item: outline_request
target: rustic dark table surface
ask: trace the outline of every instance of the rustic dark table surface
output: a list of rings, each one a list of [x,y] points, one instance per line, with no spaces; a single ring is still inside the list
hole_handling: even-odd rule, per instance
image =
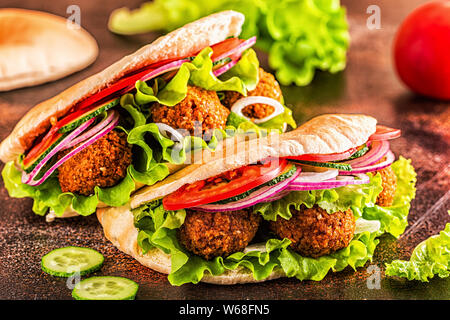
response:
[[[413,248],[421,241],[441,230],[450,219],[447,211],[450,207],[450,147],[450,111],[449,104],[416,96],[408,91],[399,81],[394,72],[391,57],[391,43],[397,27],[407,13],[424,1],[399,0],[376,1],[381,10],[381,29],[369,30],[366,23],[369,14],[365,11],[374,1],[348,0],[342,3],[347,7],[351,36],[351,43],[346,71],[337,74],[319,73],[309,87],[283,87],[287,103],[293,107],[297,121],[301,123],[319,114],[332,112],[363,113],[374,116],[383,124],[403,129],[403,136],[392,143],[394,153],[412,159],[418,174],[417,197],[412,203],[408,228],[400,240],[385,235],[376,251],[373,262],[355,272],[351,270],[329,275],[321,282],[306,281],[300,282],[294,279],[280,279],[252,285],[220,286],[206,284],[171,286],[165,276],[144,267],[118,250],[107,241],[95,216],[61,219],[48,224],[44,218],[31,213],[31,199],[10,199],[1,181],[0,186],[0,299],[71,299],[71,291],[67,287],[65,279],[53,277],[42,272],[40,266],[41,257],[52,249],[72,245],[92,247],[105,255],[105,263],[98,275],[115,275],[130,278],[141,284],[136,299],[450,299],[450,279],[433,278],[429,283],[422,283],[384,277],[384,263],[399,258],[408,258]],[[19,119],[33,106],[88,76],[100,71],[115,61],[156,38],[156,34],[125,37],[113,35],[106,28],[107,19],[112,9],[123,6],[138,7],[139,1],[109,1],[101,4],[95,1],[68,0],[61,1],[1,0],[0,7],[18,7],[45,11],[65,16],[68,5],[77,4],[81,7],[81,23],[98,41],[100,52],[97,61],[87,69],[55,82],[0,94],[0,139],[5,138]],[[374,288],[370,271],[369,265],[376,265],[381,271],[380,288]],[[266,60],[265,54],[259,53],[263,65]]]

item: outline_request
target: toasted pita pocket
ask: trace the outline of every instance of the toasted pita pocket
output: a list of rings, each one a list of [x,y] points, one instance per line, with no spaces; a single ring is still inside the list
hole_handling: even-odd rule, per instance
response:
[[[192,164],[173,174],[160,183],[142,189],[133,195],[129,204],[123,207],[111,208],[101,208],[97,210],[97,216],[103,228],[105,236],[120,250],[136,259],[142,264],[161,273],[170,273],[171,267],[170,256],[158,249],[154,249],[143,255],[137,243],[138,231],[134,225],[134,218],[131,209],[158,198],[163,197],[175,191],[183,185],[208,178],[229,170],[246,165],[271,156],[278,157],[294,156],[312,153],[326,154],[342,152],[365,143],[376,130],[376,120],[372,117],[361,115],[323,115],[313,119],[293,131],[279,135],[275,134],[266,138],[255,139],[257,141],[247,141],[237,142],[231,154],[224,156],[219,152],[205,154],[205,161],[200,164]],[[257,282],[249,271],[243,268],[239,268],[232,271],[228,271],[218,277],[206,273],[201,281],[218,284],[231,284]],[[283,277],[285,273],[276,268],[269,277],[262,281]],[[219,146],[218,150],[223,150],[224,146]]]
[[[50,119],[55,120],[65,115],[75,104],[107,87],[125,75],[135,70],[159,61],[188,56],[196,53],[206,47],[222,41],[231,36],[239,36],[245,17],[240,13],[232,11],[224,11],[206,17],[186,25],[170,33],[143,47],[134,53],[121,59],[104,70],[76,84],[54,97],[39,104],[33,108],[21,119],[12,132],[0,145],[0,160],[4,162],[14,160],[32,146],[35,139],[50,127]]]
[[[0,9],[0,91],[6,91],[18,88],[36,85],[61,78],[84,68],[91,64],[96,58],[98,54],[98,47],[94,38],[78,25],[69,22],[64,18],[43,12],[20,9]]]

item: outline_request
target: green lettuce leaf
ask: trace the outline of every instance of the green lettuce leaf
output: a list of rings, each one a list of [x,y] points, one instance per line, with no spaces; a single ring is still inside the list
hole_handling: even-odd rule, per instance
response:
[[[419,244],[413,251],[409,261],[397,260],[386,264],[386,275],[391,276],[395,276],[407,278],[409,280],[416,280],[424,282],[427,282],[437,274],[441,279],[450,276],[450,223],[447,223],[445,229],[443,230],[437,235],[432,236]]]
[[[292,218],[291,209],[299,210],[302,205],[311,208],[316,205],[325,210],[330,214],[337,211],[344,211],[350,208],[362,208],[375,203],[377,195],[381,192],[381,175],[376,175],[371,177],[369,184],[359,185],[352,185],[344,186],[339,188],[322,190],[298,191],[291,192],[281,199],[272,202],[256,204],[255,211],[261,214],[265,220],[275,221],[279,216],[285,219]]]
[[[251,49],[247,50],[242,56],[239,62],[224,75],[219,78],[215,77],[212,71],[213,63],[210,57],[213,52],[211,48],[207,47],[200,52],[192,61],[183,63],[175,75],[162,89],[155,92],[155,90],[145,82],[141,81],[136,81],[136,90],[135,99],[138,105],[144,105],[153,102],[158,102],[167,106],[173,106],[181,101],[186,97],[188,84],[200,87],[207,90],[222,91],[236,91],[246,96],[248,90],[254,89],[258,81],[258,76],[259,62],[255,52]]]
[[[394,162],[391,166],[397,177],[397,185],[396,192],[394,196],[394,200],[392,205],[388,207],[382,207],[375,204],[364,208],[361,214],[362,217],[369,220],[379,220],[381,223],[381,233],[387,232],[395,237],[399,237],[404,231],[408,224],[407,218],[409,213],[411,200],[414,199],[415,195],[416,174],[410,160],[408,160],[400,156],[398,160]]]
[[[215,1],[197,0],[155,0],[143,4],[137,9],[131,11],[126,8],[117,9],[110,16],[108,27],[113,32],[121,34],[133,34],[159,30],[170,31],[212,13],[230,9],[243,13],[246,17],[242,30],[241,37],[246,38],[253,36],[258,36],[256,46],[269,54],[269,64],[276,72],[277,79],[284,85],[294,84],[303,86],[310,83],[313,78],[316,69],[327,70],[333,73],[343,70],[346,64],[346,54],[349,44],[349,34],[345,8],[341,6],[339,0],[318,1],[302,0],[295,1],[289,0],[219,0]]]
[[[155,247],[171,255],[171,271],[167,279],[174,285],[181,285],[185,283],[198,283],[206,272],[213,275],[219,275],[228,270],[233,270],[239,267],[247,268],[256,280],[262,280],[266,278],[275,270],[282,270],[288,277],[295,277],[301,280],[322,280],[329,271],[340,271],[349,266],[354,269],[363,265],[368,261],[372,259],[373,253],[378,242],[375,238],[376,234],[365,232],[355,236],[348,247],[340,250],[330,255],[317,258],[303,257],[289,248],[290,241],[286,239],[267,239],[263,246],[266,250],[256,249],[245,252],[236,252],[225,258],[217,257],[208,261],[187,251],[179,244],[176,234],[176,229],[180,228],[184,221],[186,213],[184,210],[172,211],[165,211],[159,200],[143,206],[134,210],[134,222],[138,231],[138,244],[144,254]]]

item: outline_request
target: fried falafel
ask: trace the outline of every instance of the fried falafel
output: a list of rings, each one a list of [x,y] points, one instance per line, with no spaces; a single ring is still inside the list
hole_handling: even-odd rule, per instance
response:
[[[279,217],[276,221],[270,221],[270,228],[279,238],[288,238],[291,242],[290,247],[302,255],[315,258],[332,253],[340,249],[347,247],[352,239],[355,229],[355,219],[352,210],[349,209],[344,212],[338,211],[330,214],[326,211],[316,205],[311,208],[307,208],[303,205],[300,210],[291,210],[293,216],[288,220]]]
[[[96,186],[103,187],[111,187],[124,178],[127,172],[128,167],[132,161],[132,154],[131,147],[127,142],[127,136],[124,132],[120,132],[113,130],[97,141],[71,157],[58,168],[58,177],[62,192],[70,192],[87,196],[92,195]],[[61,158],[77,146],[60,153],[59,158]]]
[[[260,68],[259,71],[259,81],[255,89],[248,92],[247,96],[263,96],[275,99],[281,103],[283,102],[283,97],[281,89],[279,84],[271,73],[269,73]],[[253,104],[255,105],[250,105],[243,108],[242,113],[247,117],[251,119],[260,119],[264,118],[268,116],[274,112],[274,107],[269,105],[261,104]],[[222,102],[226,107],[231,108],[234,103],[239,99],[243,97],[240,93],[232,91],[226,91],[224,98]]]
[[[230,112],[227,108],[222,105],[216,92],[211,90],[207,90],[193,86],[188,86],[187,95],[181,102],[172,107],[162,105],[158,103],[153,104],[151,108],[152,118],[155,123],[164,123],[176,129],[183,129],[187,130],[192,134],[198,134],[200,128],[203,135],[210,130],[216,128],[221,129],[225,128],[228,116]]]
[[[393,203],[397,185],[397,177],[391,166],[387,167],[373,173],[380,173],[382,181],[382,187],[383,189],[377,197],[376,204],[383,207],[387,207],[392,205]]]
[[[186,210],[186,216],[183,224],[178,231],[178,238],[180,242],[187,250],[208,260],[218,256],[225,257],[235,252],[242,251],[254,237],[261,221],[261,216],[253,213],[249,210],[244,210],[224,212],[207,212],[191,210]]]

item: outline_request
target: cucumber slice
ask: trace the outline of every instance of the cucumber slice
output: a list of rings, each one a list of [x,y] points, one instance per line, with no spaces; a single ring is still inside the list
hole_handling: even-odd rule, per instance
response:
[[[51,275],[61,277],[69,277],[77,273],[80,275],[85,275],[100,269],[104,260],[104,256],[97,251],[89,248],[70,246],[61,248],[52,251],[43,256],[41,262],[41,266],[43,271]]]
[[[358,158],[364,155],[369,149],[365,144],[361,149],[357,150],[352,156],[345,160],[342,160],[343,162]],[[339,162],[338,160],[337,162]]]
[[[332,168],[337,169],[343,171],[351,171],[352,169],[351,165],[344,163],[323,162],[319,162],[300,160],[293,160],[291,159],[289,160],[297,163],[304,164],[311,166],[321,167]]]
[[[270,186],[277,184],[290,177],[295,173],[297,169],[295,165],[290,164],[286,168],[282,173],[273,179],[259,186],[249,190],[241,194],[222,200],[212,203],[213,204],[225,204],[243,199],[250,195],[250,194],[263,187]]]
[[[31,172],[47,155],[52,150],[68,135],[63,135],[60,137],[44,151],[39,155],[36,156],[36,160],[34,161],[26,167],[23,168],[26,173],[31,173]]]
[[[83,123],[101,114],[102,113],[107,111],[118,104],[120,99],[116,98],[117,99],[111,100],[85,112],[78,117],[59,129],[58,133],[66,133],[72,131],[78,127]]]
[[[132,300],[135,298],[139,285],[135,282],[126,278],[114,276],[98,276],[96,277],[91,277],[83,280],[76,284],[72,292],[72,297],[78,300]]]

